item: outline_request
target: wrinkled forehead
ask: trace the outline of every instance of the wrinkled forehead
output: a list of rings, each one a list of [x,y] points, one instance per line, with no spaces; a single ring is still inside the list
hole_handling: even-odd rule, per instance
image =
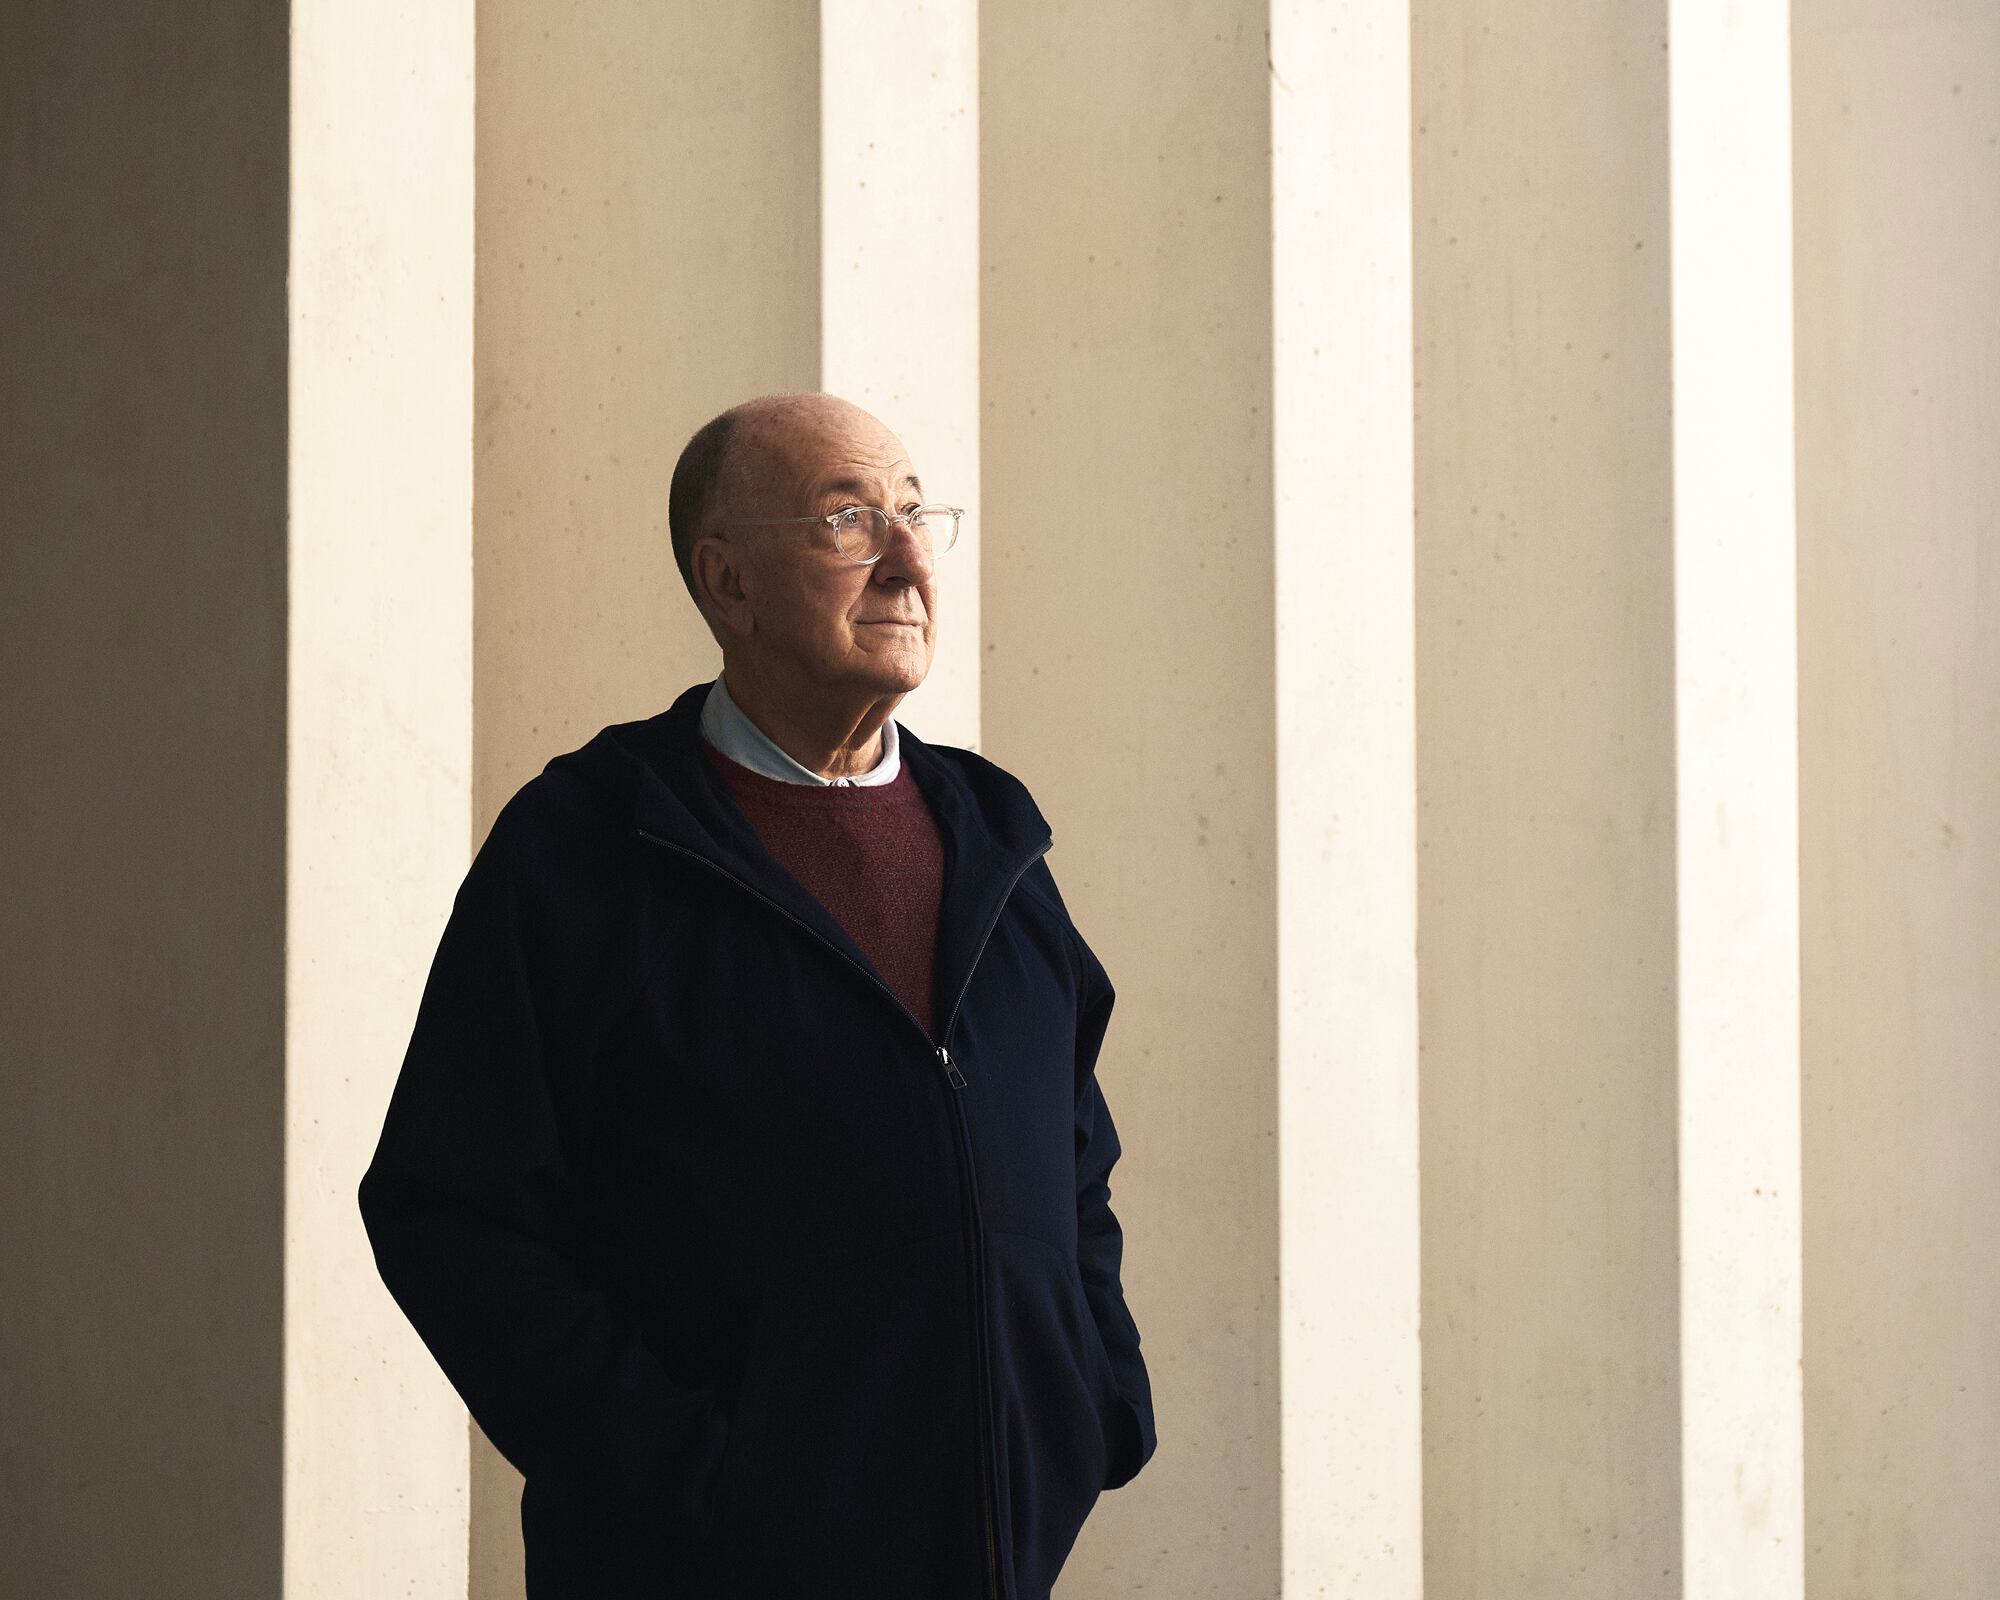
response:
[[[835,488],[875,498],[885,486],[894,491],[915,481],[916,471],[901,440],[884,424],[864,411],[846,404],[782,407],[749,420],[738,461],[746,489],[758,495],[813,496]]]

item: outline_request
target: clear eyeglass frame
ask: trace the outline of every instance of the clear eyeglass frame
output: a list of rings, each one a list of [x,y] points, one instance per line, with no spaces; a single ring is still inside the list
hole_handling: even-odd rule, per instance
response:
[[[836,547],[845,559],[859,565],[873,564],[886,552],[889,530],[896,524],[910,525],[919,517],[929,520],[946,515],[950,517],[950,535],[940,545],[933,540],[933,555],[941,555],[955,545],[965,509],[937,503],[925,503],[897,515],[873,506],[849,505],[824,515],[731,522],[728,527],[772,526],[822,523],[834,529]],[[876,550],[872,556],[855,556],[845,535],[857,535]]]

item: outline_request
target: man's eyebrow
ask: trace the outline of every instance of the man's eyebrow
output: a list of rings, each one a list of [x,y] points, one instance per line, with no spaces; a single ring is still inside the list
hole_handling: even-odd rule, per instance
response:
[[[817,498],[822,501],[838,496],[850,501],[864,501],[871,491],[870,486],[855,479],[840,479],[823,486]],[[907,485],[912,488],[921,500],[922,488],[919,478],[913,473],[907,473],[898,480],[897,488]]]

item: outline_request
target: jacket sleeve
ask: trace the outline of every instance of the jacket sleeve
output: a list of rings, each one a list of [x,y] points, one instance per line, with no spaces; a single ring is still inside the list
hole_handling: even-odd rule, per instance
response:
[[[1117,1132],[1095,1068],[1115,998],[1114,988],[1096,957],[1078,940],[1084,958],[1077,1027],[1077,1069],[1080,1083],[1075,1124],[1079,1269],[1088,1304],[1110,1356],[1122,1402],[1121,1415],[1113,1433],[1105,1489],[1115,1489],[1130,1481],[1152,1457],[1157,1443],[1148,1371],[1140,1353],[1140,1334],[1126,1304],[1121,1285],[1122,1231],[1110,1204],[1109,1173],[1122,1153]]]
[[[573,1194],[550,1093],[551,1079],[587,1041],[576,1033],[584,1014],[602,1015],[592,996],[578,996],[576,966],[551,893],[536,883],[536,867],[555,854],[524,826],[519,795],[503,812],[469,868],[442,934],[374,1156],[358,1187],[360,1210],[382,1280],[491,1442],[525,1477],[565,1480],[637,1507],[671,1502],[698,1519],[726,1426],[719,1394],[677,1384],[621,1312],[573,1264]]]

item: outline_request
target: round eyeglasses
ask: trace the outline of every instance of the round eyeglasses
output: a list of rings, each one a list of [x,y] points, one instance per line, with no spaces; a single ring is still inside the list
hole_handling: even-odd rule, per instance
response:
[[[769,519],[727,524],[732,527],[822,523],[834,529],[836,547],[845,558],[857,564],[872,564],[886,551],[892,527],[899,523],[908,525],[930,555],[940,555],[955,545],[964,509],[928,503],[896,516],[874,506],[850,505],[821,516]]]

